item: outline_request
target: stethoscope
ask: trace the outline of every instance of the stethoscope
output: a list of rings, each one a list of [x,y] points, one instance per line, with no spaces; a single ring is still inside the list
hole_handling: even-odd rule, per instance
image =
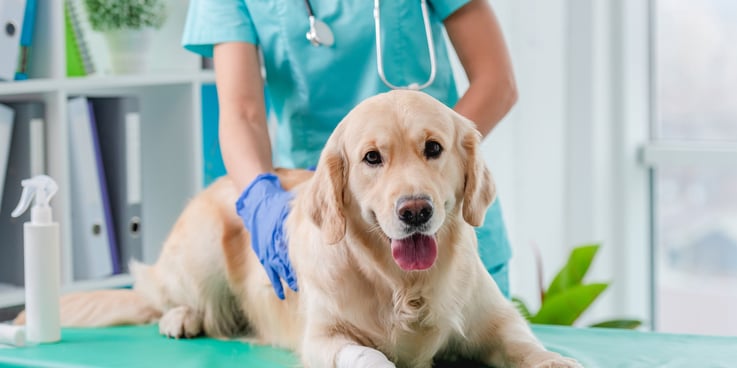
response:
[[[381,35],[380,12],[379,0],[374,0],[374,5],[373,14],[375,22],[376,51],[377,55],[377,71],[380,78],[385,85],[392,89],[400,89],[421,90],[431,85],[434,81],[436,74],[436,60],[433,37],[431,28],[426,0],[420,0],[426,37],[430,60],[430,74],[427,80],[421,84],[415,82],[405,86],[398,86],[393,84],[388,81],[384,72],[383,63]],[[314,46],[324,46],[331,47],[334,43],[334,36],[329,26],[325,23],[315,17],[310,0],[304,0],[308,15],[310,27],[306,35],[307,40]]]

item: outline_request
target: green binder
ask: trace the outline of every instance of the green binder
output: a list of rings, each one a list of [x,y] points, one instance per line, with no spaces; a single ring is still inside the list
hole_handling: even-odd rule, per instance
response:
[[[71,77],[88,75],[94,72],[94,68],[79,24],[78,15],[73,6],[69,1],[65,1],[64,7],[65,25],[66,53],[67,76]]]

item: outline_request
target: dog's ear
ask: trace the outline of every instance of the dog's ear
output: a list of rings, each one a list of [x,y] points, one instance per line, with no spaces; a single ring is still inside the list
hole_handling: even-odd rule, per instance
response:
[[[485,215],[489,205],[493,202],[496,194],[495,185],[490,172],[483,158],[480,153],[481,134],[476,128],[474,123],[469,120],[459,115],[457,117],[460,122],[460,138],[462,149],[465,153],[464,164],[465,177],[463,207],[462,212],[465,221],[473,226],[479,226],[483,223]]]
[[[323,151],[311,184],[311,197],[307,202],[307,212],[315,223],[321,230],[325,241],[329,244],[335,244],[344,238],[346,225],[344,212],[343,189],[346,179],[346,163],[336,141],[338,141],[337,133],[334,133]]]

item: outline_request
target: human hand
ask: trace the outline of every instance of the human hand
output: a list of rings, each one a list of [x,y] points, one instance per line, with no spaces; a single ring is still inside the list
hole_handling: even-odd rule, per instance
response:
[[[266,173],[258,176],[244,191],[236,203],[236,209],[244,224],[251,234],[251,245],[268,276],[277,295],[281,299],[285,298],[284,292],[281,280],[285,281],[292,290],[297,291],[297,281],[288,256],[287,240],[284,228],[284,221],[290,210],[289,203],[293,197],[292,193],[284,190],[277,176],[271,173]]]

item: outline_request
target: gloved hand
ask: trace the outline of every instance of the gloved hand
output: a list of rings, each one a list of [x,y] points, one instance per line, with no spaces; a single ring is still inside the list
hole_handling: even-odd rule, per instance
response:
[[[244,224],[251,234],[251,245],[267,274],[277,295],[281,299],[285,298],[283,287],[281,282],[282,278],[292,290],[297,291],[297,281],[288,256],[287,241],[284,226],[284,221],[290,209],[289,203],[293,195],[283,189],[277,176],[271,173],[266,173],[258,176],[245,190],[236,203],[236,209]]]

